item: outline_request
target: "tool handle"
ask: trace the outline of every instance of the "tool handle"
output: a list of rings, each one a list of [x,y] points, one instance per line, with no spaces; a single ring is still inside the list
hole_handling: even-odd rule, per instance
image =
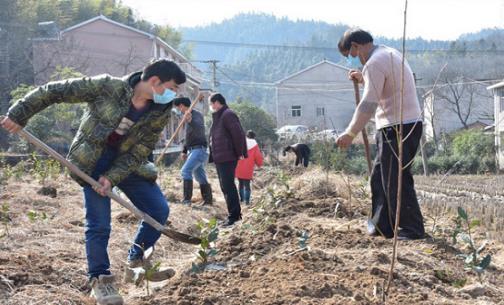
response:
[[[179,132],[184,125],[186,120],[182,119],[181,121],[174,132],[169,140],[165,145],[163,149],[159,155],[156,160],[156,164],[160,164],[161,161],[164,155],[169,147],[172,143]],[[200,92],[191,104],[187,111],[191,112],[197,103],[203,98],[203,94]]]
[[[372,168],[372,164],[370,152],[369,143],[366,129],[364,128],[362,131],[363,142],[365,147],[365,152],[368,168],[368,175],[371,175]],[[356,104],[358,106],[360,102],[360,93],[358,81],[354,79],[353,81]]]
[[[138,219],[142,220],[163,234],[171,238],[193,244],[200,244],[200,238],[190,236],[186,234],[178,232],[170,228],[168,228],[162,225],[149,215],[140,210],[132,204],[111,191],[107,191],[106,195],[133,213]],[[17,132],[20,136],[58,161],[64,166],[68,168],[71,172],[75,174],[87,183],[94,187],[100,188],[102,185],[69,161],[60,154],[40,140],[24,129]],[[0,122],[4,117],[0,116]]]

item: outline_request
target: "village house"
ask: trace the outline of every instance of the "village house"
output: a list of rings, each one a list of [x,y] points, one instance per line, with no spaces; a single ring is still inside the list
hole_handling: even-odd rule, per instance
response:
[[[58,67],[70,67],[85,75],[91,76],[105,73],[115,76],[122,76],[140,70],[153,59],[159,59],[164,58],[175,61],[187,74],[187,82],[180,89],[179,94],[194,99],[199,91],[202,80],[202,72],[198,69],[183,55],[157,36],[114,21],[104,16],[98,16],[63,30],[59,31],[53,22],[40,23],[39,38],[33,39],[33,58],[34,80],[36,86],[48,82]],[[172,115],[172,120],[163,133],[159,146],[163,144],[175,129],[179,120]],[[208,104],[203,100],[197,108],[205,113],[208,111]],[[179,136],[179,140],[184,137]]]
[[[499,170],[504,170],[504,149],[503,145],[504,141],[504,81],[488,87],[487,89],[492,91],[494,99],[494,130],[496,150],[496,158],[498,165]]]
[[[339,133],[343,132],[351,120],[356,107],[354,88],[352,82],[348,78],[348,68],[337,64],[327,60],[323,61],[308,67],[281,80],[276,83],[276,112],[277,128],[287,125],[303,125],[314,131],[329,130],[327,129],[335,130]],[[368,124],[368,133],[372,142],[374,131],[372,131],[374,123]]]

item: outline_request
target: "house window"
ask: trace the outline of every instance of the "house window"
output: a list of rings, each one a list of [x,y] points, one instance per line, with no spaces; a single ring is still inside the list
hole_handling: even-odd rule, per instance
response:
[[[292,117],[301,117],[301,106],[291,106],[291,109]]]
[[[323,107],[317,107],[316,110],[316,115],[317,117],[324,116],[325,116],[325,108]]]

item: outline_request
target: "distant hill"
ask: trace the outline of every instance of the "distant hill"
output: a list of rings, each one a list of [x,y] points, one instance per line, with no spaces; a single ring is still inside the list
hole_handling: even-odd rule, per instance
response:
[[[346,26],[340,25],[331,25],[325,22],[311,21],[292,21],[286,18],[278,18],[274,16],[265,14],[239,14],[220,23],[213,23],[205,27],[182,28],[180,30],[183,34],[183,40],[187,43],[193,45],[193,57],[199,59],[215,59],[220,60],[226,63],[232,63],[242,59],[257,47],[247,46],[237,46],[222,44],[215,44],[205,43],[205,41],[230,42],[248,44],[275,45],[306,45],[316,33],[324,33],[328,31],[332,28],[338,28],[342,33],[346,28]],[[190,42],[194,40],[201,42]]]
[[[474,33],[469,33],[463,34],[459,36],[458,40],[473,41],[483,39],[497,35],[502,35],[504,31],[504,28],[487,28]]]
[[[220,85],[219,89],[232,100],[239,97],[264,106],[270,105],[273,97],[272,83],[304,68],[325,59],[342,64],[347,63],[336,49],[337,43],[348,26],[343,24],[333,24],[317,21],[291,20],[266,14],[256,14],[248,13],[236,15],[232,18],[205,26],[179,29],[183,35],[182,46],[191,46],[194,60],[205,60],[214,59],[219,60],[217,75]],[[463,74],[476,79],[502,77],[504,67],[495,64],[496,57],[504,53],[504,30],[495,28],[462,35],[456,41],[426,40],[422,38],[408,39],[406,43],[408,61],[417,75],[421,79],[420,84],[431,84],[444,64],[450,63],[444,73],[450,77]],[[403,42],[399,39],[392,39],[376,36],[374,42],[401,49]],[[211,78],[212,71],[207,64],[197,63],[207,74],[207,79]],[[261,82],[264,85],[253,85]]]

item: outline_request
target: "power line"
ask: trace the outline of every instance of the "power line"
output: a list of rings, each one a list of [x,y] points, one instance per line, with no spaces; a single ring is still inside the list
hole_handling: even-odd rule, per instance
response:
[[[220,66],[219,68],[215,67],[219,70],[219,72],[222,74],[227,78],[233,82],[234,83],[241,87],[239,83],[227,74],[220,69]],[[253,96],[257,98],[258,97],[256,92],[252,91],[249,91]]]
[[[291,45],[267,44],[254,43],[236,42],[225,41],[203,40],[198,40],[186,39],[181,41],[181,43],[189,43],[211,45],[231,47],[261,48],[286,49],[299,49],[303,50],[326,51],[335,51],[338,49],[337,46],[313,46]],[[504,50],[493,50],[489,49],[485,50],[468,49],[464,50],[448,49],[407,49],[406,52],[415,53],[425,53],[429,52],[436,53],[458,53],[462,54],[467,53],[504,53]]]
[[[235,80],[228,75],[223,72],[219,67],[217,70],[224,75],[224,76],[232,81],[232,83],[238,86],[242,86],[262,88],[270,88],[274,89],[276,88],[281,89],[301,91],[315,91],[338,92],[342,92],[353,91],[353,87],[351,88],[341,88],[341,87],[332,89],[322,88],[303,88],[297,87],[302,85],[311,86],[318,84],[323,84],[322,82],[318,83],[312,82],[300,83],[296,83],[296,87],[278,85],[278,83],[272,82],[265,82],[243,81],[239,81]],[[499,81],[502,81],[502,79],[491,79],[493,80],[475,81],[462,82],[450,83],[437,83],[435,88],[442,88],[447,86],[456,85],[463,85],[476,84],[491,83]],[[425,84],[427,85],[417,86],[417,88],[432,88],[435,84]],[[229,82],[222,81],[221,83],[225,84],[229,84]],[[203,80],[209,81],[207,78]]]

